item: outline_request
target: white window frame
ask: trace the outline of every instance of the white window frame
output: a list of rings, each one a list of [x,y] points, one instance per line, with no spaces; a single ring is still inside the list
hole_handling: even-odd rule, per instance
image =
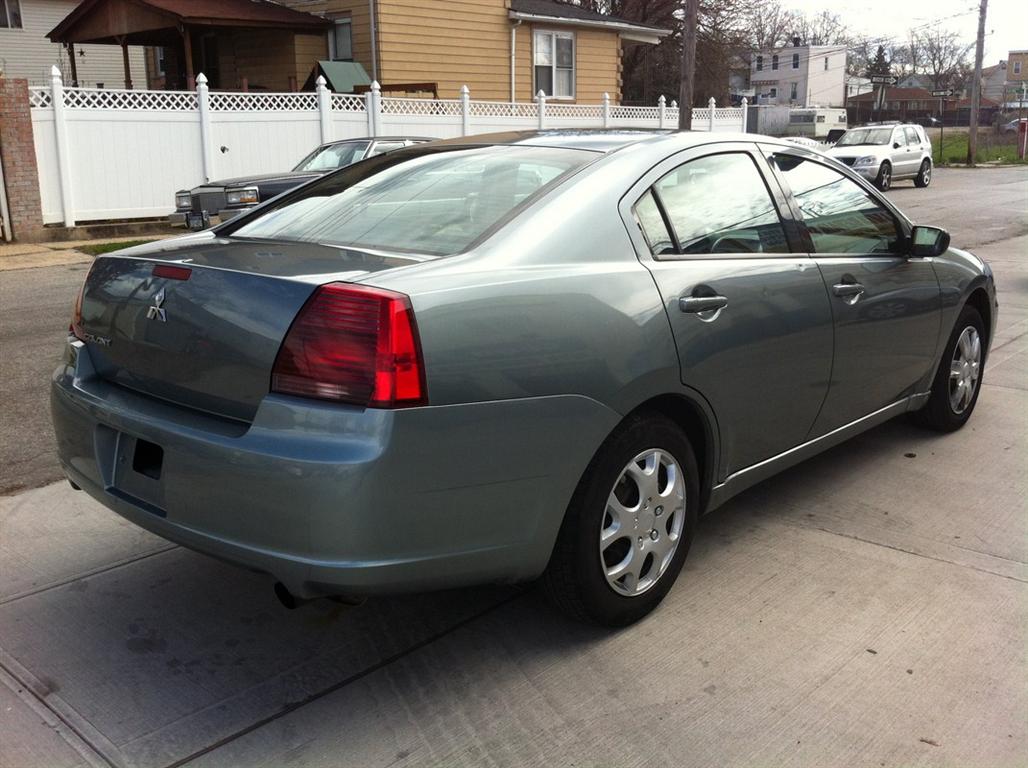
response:
[[[1013,61],[1013,74],[1017,75],[1021,75],[1021,61]]]
[[[549,35],[553,36],[551,75],[551,81],[555,90],[557,82],[556,74],[557,64],[556,37],[562,37],[572,40],[572,92],[570,96],[558,96],[546,93],[547,100],[556,100],[571,101],[576,99],[577,91],[577,39],[575,33],[564,30],[543,28],[533,29],[532,40],[532,96],[534,100],[540,89],[536,81],[536,42],[539,35]]]
[[[800,68],[800,53],[792,53],[792,69],[797,70]]]
[[[764,58],[763,55],[757,55],[755,59],[755,70],[759,72],[763,71]]]
[[[793,101],[798,100],[798,83],[794,81],[795,82],[790,83],[790,100]]]
[[[777,87],[771,87],[768,93],[770,98],[778,99],[778,91]]]
[[[24,30],[25,21],[24,20],[24,9],[20,0],[6,0],[3,7],[6,25],[0,28],[6,30]],[[12,4],[18,4],[18,9],[19,27],[12,26],[10,8]]]
[[[342,17],[344,18],[333,19],[333,26],[328,32],[328,44],[329,60],[334,61],[353,61],[353,29],[351,17]],[[338,27],[344,25],[348,26],[350,30],[350,57],[346,59],[337,58],[336,43],[336,32]]]
[[[824,58],[824,71],[828,71],[829,67],[829,57],[827,56],[825,57]]]
[[[780,56],[776,54],[772,55],[771,66],[772,71],[779,71]]]

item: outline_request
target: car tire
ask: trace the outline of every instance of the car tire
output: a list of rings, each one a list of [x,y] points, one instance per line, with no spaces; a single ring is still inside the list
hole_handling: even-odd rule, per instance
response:
[[[667,594],[682,568],[695,532],[699,501],[699,478],[695,456],[688,439],[674,423],[658,413],[638,413],[627,418],[601,446],[578,484],[568,508],[541,585],[544,594],[559,611],[573,618],[611,627],[627,626],[650,613]]]
[[[974,307],[965,306],[960,314],[944,350],[933,382],[929,399],[923,408],[915,414],[915,420],[924,426],[940,432],[951,432],[961,428],[968,420],[975,407],[981,388],[986,355],[986,343],[985,326],[980,314]]]
[[[877,176],[874,183],[877,188],[882,191],[886,191],[890,189],[892,180],[892,170],[891,163],[885,160],[881,165]]]
[[[924,159],[921,165],[918,173],[914,180],[915,187],[924,188],[930,185],[932,174],[932,165],[930,160]]]

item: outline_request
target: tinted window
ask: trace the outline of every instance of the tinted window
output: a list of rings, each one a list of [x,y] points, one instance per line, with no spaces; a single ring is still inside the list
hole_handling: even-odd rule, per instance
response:
[[[635,207],[635,216],[652,253],[656,255],[677,252],[671,240],[670,235],[652,193],[648,190],[645,195],[638,201]]]
[[[902,239],[895,217],[858,184],[840,173],[821,164],[785,155],[774,155],[773,161],[784,176],[801,210],[803,218],[812,238],[815,251],[819,253],[899,253]]]
[[[701,158],[684,164],[659,180],[652,188],[665,208],[681,252],[687,254],[788,252],[788,247],[776,208],[757,168],[749,154],[728,153]]]
[[[399,149],[404,147],[404,142],[400,141],[401,142],[376,142],[371,151],[368,157],[372,157]]]
[[[408,149],[371,158],[303,187],[299,194],[289,195],[256,218],[229,232],[231,236],[313,242],[438,255],[452,254],[466,248],[485,232],[567,174],[598,157],[594,152],[543,147],[499,145],[453,149]]]

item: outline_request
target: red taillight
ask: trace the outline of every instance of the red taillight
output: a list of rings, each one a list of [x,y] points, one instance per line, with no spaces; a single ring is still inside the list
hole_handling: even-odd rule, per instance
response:
[[[184,281],[189,279],[191,275],[191,268],[164,264],[153,266],[152,275],[155,277]]]
[[[79,291],[74,305],[72,321],[68,331],[77,338],[84,341],[83,332],[81,327],[82,321],[82,306],[85,287],[85,281]]]
[[[408,296],[390,291],[353,284],[334,283],[320,286],[300,311],[281,346],[272,373],[271,388],[274,392],[383,408],[419,405],[427,402],[422,356],[414,317]]]

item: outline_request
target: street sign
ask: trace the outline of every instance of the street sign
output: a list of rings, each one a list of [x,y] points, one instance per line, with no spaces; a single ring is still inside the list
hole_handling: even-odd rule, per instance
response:
[[[934,90],[930,93],[934,97],[947,97],[959,95],[959,91],[952,89],[942,89],[940,90]]]
[[[871,75],[869,79],[872,84],[895,85],[898,81],[898,76],[884,75]]]

